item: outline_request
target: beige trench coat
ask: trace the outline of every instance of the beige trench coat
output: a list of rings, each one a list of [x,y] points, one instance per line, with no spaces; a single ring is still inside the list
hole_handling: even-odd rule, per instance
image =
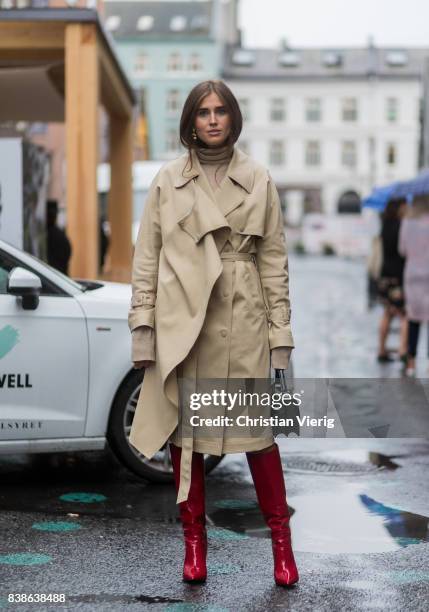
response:
[[[192,154],[192,169],[186,154],[162,168],[151,185],[137,238],[133,262],[131,307],[129,313],[129,327],[131,331],[144,324],[155,329],[156,361],[146,370],[130,434],[130,443],[149,459],[169,440],[178,443],[179,401],[178,375],[198,379],[265,378],[269,376],[269,350],[281,346],[294,346],[290,325],[287,252],[278,195],[268,171],[235,147],[221,187],[214,194],[196,156]],[[182,439],[181,483],[176,503],[188,499],[192,450],[214,454],[264,448],[273,440],[233,439],[219,446],[211,441],[209,450],[195,447],[191,436]]]

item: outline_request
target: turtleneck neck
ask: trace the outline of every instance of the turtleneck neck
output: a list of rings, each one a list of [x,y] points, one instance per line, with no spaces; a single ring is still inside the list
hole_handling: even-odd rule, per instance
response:
[[[199,160],[203,164],[215,164],[217,165],[229,162],[232,156],[233,152],[233,145],[225,145],[220,147],[197,147],[195,150]]]

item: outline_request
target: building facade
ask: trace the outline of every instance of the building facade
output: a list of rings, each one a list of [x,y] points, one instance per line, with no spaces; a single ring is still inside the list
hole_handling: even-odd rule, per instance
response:
[[[226,3],[221,0],[210,0],[193,2],[179,1],[144,1],[122,2],[106,0],[104,4],[104,26],[112,35],[117,53],[128,77],[132,83],[139,100],[139,114],[147,118],[149,159],[163,160],[175,157],[182,151],[179,140],[179,120],[184,101],[191,88],[200,81],[219,77],[222,67],[224,44],[237,44],[239,35],[237,29],[236,0]]]
[[[358,49],[244,49],[230,46],[226,51],[223,76],[240,101],[245,120],[240,145],[250,154],[268,167],[278,187],[291,224],[299,224],[304,213],[321,212],[328,214],[360,211],[360,197],[369,193],[374,186],[412,177],[418,169],[421,132],[422,71],[429,49],[383,49],[370,46]]]

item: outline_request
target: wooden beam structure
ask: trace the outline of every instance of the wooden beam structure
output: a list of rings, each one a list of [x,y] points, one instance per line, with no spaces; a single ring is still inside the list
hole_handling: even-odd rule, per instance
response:
[[[110,258],[110,265],[109,278],[129,283],[131,278],[132,238],[131,234],[132,222],[132,163],[133,141],[133,128],[131,118],[114,116],[110,116],[110,167],[111,171],[110,190],[108,197],[108,216],[110,227],[114,229],[111,233],[111,239],[109,248]]]
[[[98,223],[97,175],[98,157],[98,116],[99,94],[99,69],[98,64],[95,26],[91,24],[68,24],[65,34],[66,148],[67,170],[67,231],[73,247],[70,269],[71,276],[95,279],[98,275],[98,238],[99,234]]]
[[[34,50],[41,49],[64,49],[65,43],[64,39],[66,24],[65,22],[56,22],[10,21],[0,22],[0,49],[12,49],[18,52],[28,49]]]
[[[99,139],[99,108],[102,104],[108,113],[110,122],[111,182],[108,213],[111,230],[109,253],[109,280],[130,282],[131,273],[132,243],[131,239],[132,209],[133,109],[136,101],[132,90],[121,68],[99,21],[96,11],[85,9],[12,9],[0,12],[0,67],[28,67],[64,63],[64,87],[59,89],[64,91],[66,148],[67,230],[73,249],[69,275],[79,278],[100,278],[99,261],[99,239],[100,235],[97,184],[97,175]],[[27,120],[23,111],[21,120]]]

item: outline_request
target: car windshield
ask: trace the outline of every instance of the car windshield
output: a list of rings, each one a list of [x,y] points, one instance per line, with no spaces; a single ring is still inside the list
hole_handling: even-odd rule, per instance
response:
[[[60,277],[65,281],[72,285],[76,289],[82,291],[86,291],[87,288],[82,284],[75,281],[65,274],[61,272],[44,261],[25,251],[25,255],[35,260],[39,264],[41,264],[55,274]]]

